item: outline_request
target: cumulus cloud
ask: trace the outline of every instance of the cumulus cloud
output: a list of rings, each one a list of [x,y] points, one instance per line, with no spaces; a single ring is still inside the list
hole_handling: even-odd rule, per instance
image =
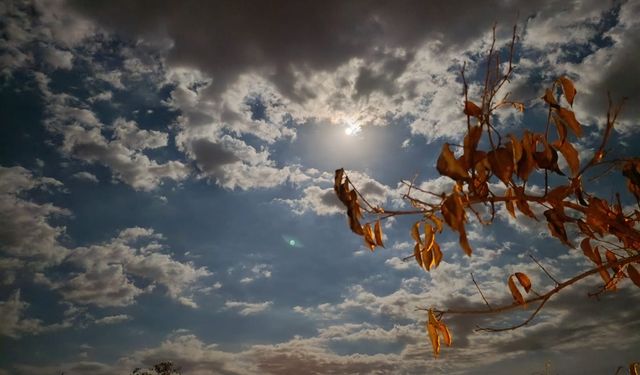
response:
[[[50,178],[33,176],[30,171],[18,166],[9,168],[0,166],[0,243],[2,243],[2,254],[9,257],[22,258],[30,263],[39,267],[58,263],[68,254],[68,250],[58,243],[58,239],[65,231],[64,227],[50,225],[49,220],[53,217],[70,215],[69,211],[49,203],[40,204],[23,198],[23,194],[33,189],[50,186],[57,187],[63,186],[61,182]],[[16,265],[22,264],[13,262]]]
[[[116,324],[127,321],[132,319],[132,317],[126,314],[120,314],[116,315],[106,316],[95,320],[95,324],[101,325],[105,325]]]
[[[256,314],[267,310],[272,306],[273,302],[269,301],[262,302],[256,303],[243,302],[239,301],[225,301],[225,308],[230,309],[237,309],[240,315],[245,316]]]
[[[113,125],[114,139],[108,140],[103,132],[106,128],[92,111],[77,98],[64,94],[55,94],[50,91],[49,86],[50,79],[42,73],[36,73],[35,77],[47,103],[48,117],[44,123],[51,132],[62,136],[60,151],[69,156],[90,163],[97,163],[109,167],[116,178],[130,185],[135,189],[148,191],[154,189],[166,179],[180,181],[186,178],[190,172],[190,168],[180,161],[170,160],[164,163],[159,163],[144,154],[144,150],[167,146],[168,133],[140,129],[135,122],[117,118]]]
[[[0,321],[0,334],[14,338],[18,338],[23,335],[32,335],[64,328],[70,326],[70,322],[66,321],[61,323],[46,325],[39,319],[25,318],[24,313],[30,304],[21,299],[21,293],[19,289],[12,293],[6,301],[0,301],[0,314],[4,317]]]
[[[83,171],[72,174],[72,177],[78,180],[95,183],[99,183],[99,181],[97,177],[93,174],[89,172]]]

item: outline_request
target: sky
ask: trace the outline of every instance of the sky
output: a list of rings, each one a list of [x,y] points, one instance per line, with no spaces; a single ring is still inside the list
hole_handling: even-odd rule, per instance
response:
[[[128,374],[134,369],[170,359],[188,374],[543,374],[604,374],[640,359],[640,290],[629,282],[595,300],[586,295],[600,284],[597,275],[560,293],[525,328],[499,333],[474,332],[475,326],[506,326],[523,321],[531,310],[488,316],[446,318],[454,340],[435,360],[424,327],[426,315],[416,307],[483,307],[483,302],[471,280],[471,272],[489,300],[497,305],[511,301],[506,279],[514,272],[526,272],[539,292],[554,286],[528,255],[533,254],[556,278],[565,279],[592,267],[579,250],[566,247],[549,235],[545,223],[511,216],[500,206],[494,225],[467,224],[473,255],[466,258],[450,230],[439,237],[445,258],[430,274],[401,259],[413,253],[409,229],[416,218],[389,219],[384,226],[386,248],[371,253],[346,225],[346,215],[332,188],[334,170],[343,167],[372,203],[405,210],[403,178],[437,192],[450,190],[451,179],[439,176],[434,166],[443,142],[460,143],[466,129],[460,70],[465,63],[471,98],[478,98],[493,23],[497,23],[496,45],[505,62],[514,24],[518,26],[513,78],[504,91],[527,106],[524,114],[508,108],[497,113],[496,126],[506,133],[540,126],[547,120],[541,93],[559,76],[571,77],[578,91],[573,108],[586,133],[576,144],[583,161],[593,153],[605,122],[607,96],[628,98],[608,149],[610,157],[637,156],[640,137],[640,1],[315,1],[112,1],[12,0],[0,2],[0,374]],[[592,190],[607,197],[626,188],[618,170],[589,183]],[[635,205],[626,194],[624,204]]]

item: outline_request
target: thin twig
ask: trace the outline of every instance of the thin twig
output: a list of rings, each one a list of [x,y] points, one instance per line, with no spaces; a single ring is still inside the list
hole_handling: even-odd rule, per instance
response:
[[[485,303],[489,309],[493,309],[492,308],[488,301],[481,290],[479,286],[474,278],[473,274],[471,271],[471,276],[472,280],[481,296]]]
[[[529,256],[544,272],[551,280],[555,282],[556,285],[560,284],[559,283],[544,267],[543,265],[538,262],[532,254],[529,254]]]

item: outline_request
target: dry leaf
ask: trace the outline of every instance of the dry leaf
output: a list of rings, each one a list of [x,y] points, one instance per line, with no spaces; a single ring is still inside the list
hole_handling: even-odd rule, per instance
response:
[[[374,229],[375,239],[377,246],[384,247],[383,241],[383,237],[382,233],[380,220],[377,220],[375,224]]]
[[[433,249],[432,248],[433,256],[433,268],[434,268],[438,267],[443,257],[439,244],[436,242],[434,242]]]
[[[493,172],[501,181],[507,185],[509,184],[514,168],[513,159],[513,155],[511,150],[504,147],[500,147],[492,151],[487,154],[487,157]]]
[[[636,286],[640,287],[640,274],[633,265],[629,264],[627,267],[627,272],[629,277],[633,282]]]
[[[365,224],[363,228],[364,230],[364,239],[365,243],[370,250],[374,252],[376,245],[373,232],[370,224],[368,223],[366,224]]]
[[[421,248],[419,244],[416,244],[414,247],[414,257],[416,260],[416,261],[421,268],[423,268],[423,265],[421,253]]]
[[[422,244],[420,236],[419,227],[421,222],[419,221],[415,223],[414,224],[411,229],[411,236],[417,244],[423,245]]]
[[[557,109],[559,115],[561,120],[571,129],[576,136],[581,137],[582,135],[582,131],[580,123],[576,120],[574,112],[563,107]]]
[[[434,233],[433,228],[430,224],[425,223],[424,228],[424,251],[430,251],[435,241],[435,237]]]
[[[568,239],[566,231],[564,227],[564,215],[555,209],[545,210],[544,213],[545,217],[547,218],[548,226],[552,235],[560,239],[565,245],[572,247],[572,246]]]
[[[519,282],[523,287],[527,293],[531,290],[531,282],[527,275],[523,273],[519,272],[516,272],[515,275]]]
[[[558,81],[560,81],[563,91],[565,97],[568,103],[572,106],[577,91],[574,86],[572,81],[568,78],[563,76],[558,79]]]
[[[511,275],[508,280],[508,286],[512,295],[514,299],[518,304],[523,305],[525,304],[525,300],[520,292],[517,288],[514,281],[513,280],[513,275]]]
[[[475,117],[480,117],[482,114],[482,109],[479,107],[474,103],[470,101],[466,101],[465,103],[464,112],[465,115]]]
[[[590,240],[589,238],[584,238],[586,239],[583,239],[580,246],[585,256],[586,256],[591,260],[597,265],[600,266],[602,263],[600,257],[595,255],[593,248],[591,247]]]
[[[549,88],[548,87],[545,91],[545,95],[542,98],[544,101],[552,107],[556,108],[559,106],[558,105],[554,97],[553,91]]]
[[[441,153],[437,161],[437,168],[438,172],[442,175],[447,176],[457,181],[469,179],[469,174],[464,168],[461,162],[456,159],[453,153],[449,148],[449,144],[444,142]]]
[[[434,354],[434,358],[437,358],[440,352],[440,339],[437,330],[439,323],[434,314],[432,310],[433,309],[429,309],[428,314],[428,320],[426,326],[428,335],[432,344]]]
[[[452,344],[452,337],[447,327],[444,323],[440,322],[439,323],[437,327],[441,334],[444,341],[446,345],[450,347]]]
[[[505,193],[506,200],[505,201],[506,208],[510,215],[514,218],[516,218],[514,205],[513,200],[514,195],[513,194],[513,190],[510,188],[508,188]]]
[[[562,142],[558,141],[554,141],[553,145],[563,156],[567,162],[568,165],[574,177],[580,170],[580,166],[579,155],[577,151],[570,142],[566,141]]]
[[[467,256],[471,256],[472,252],[472,249],[469,244],[464,227],[463,226],[460,230],[460,236],[459,241],[461,246],[463,250]]]

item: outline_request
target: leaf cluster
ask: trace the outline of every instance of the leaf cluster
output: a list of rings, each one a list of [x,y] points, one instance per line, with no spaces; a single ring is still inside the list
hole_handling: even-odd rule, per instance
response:
[[[393,211],[371,205],[351,182],[342,168],[335,171],[334,189],[339,199],[346,206],[350,230],[361,237],[371,251],[382,244],[381,220],[398,215],[417,215],[420,219],[411,227],[410,234],[415,243],[412,257],[425,272],[437,268],[444,256],[435,237],[446,227],[458,235],[460,248],[470,257],[473,251],[467,237],[466,224],[474,215],[481,224],[490,225],[495,219],[497,206],[502,205],[513,219],[521,215],[536,221],[545,220],[550,234],[568,247],[575,247],[567,227],[574,226],[581,240],[580,247],[595,268],[582,274],[598,273],[604,285],[592,295],[614,290],[620,281],[627,278],[640,287],[640,274],[633,264],[640,263],[640,211],[623,209],[619,194],[610,201],[587,191],[584,181],[585,174],[593,170],[619,168],[626,181],[628,190],[638,202],[640,198],[640,158],[608,159],[606,147],[622,105],[613,105],[610,100],[601,142],[591,157],[581,161],[576,143],[583,135],[583,129],[572,108],[578,93],[570,77],[560,76],[545,91],[540,101],[548,108],[547,124],[543,132],[527,128],[519,134],[502,134],[494,125],[495,112],[505,108],[526,111],[524,103],[510,100],[508,93],[500,99],[496,96],[510,79],[513,70],[512,61],[516,33],[515,27],[508,62],[501,65],[498,53],[494,51],[495,35],[488,55],[485,81],[481,97],[476,101],[470,100],[463,66],[461,73],[464,89],[464,105],[461,109],[466,116],[467,128],[462,145],[443,144],[436,165],[438,173],[453,180],[453,188],[448,192],[422,191],[411,182],[405,182],[409,189],[403,198],[412,206],[413,210]],[[487,302],[487,309],[478,313],[486,313],[507,310],[514,306],[524,306],[529,302],[541,302],[533,315],[519,327],[529,322],[551,296],[566,286],[583,279],[581,274],[564,283],[557,282],[536,262],[556,284],[556,288],[526,300],[515,282],[528,294],[533,288],[527,274],[517,272],[508,278],[507,284],[514,300],[513,305],[493,309]],[[461,311],[425,309],[427,313],[427,329],[436,357],[440,350],[440,335],[450,346],[451,336],[441,319],[445,313],[461,313]],[[436,203],[425,202],[411,192],[420,191],[438,198]],[[544,181],[543,193],[535,193],[528,184],[531,180]],[[561,156],[567,163],[564,171],[558,164]],[[456,146],[462,151],[457,157],[451,148]],[[365,215],[374,219],[361,224]],[[550,179],[561,182],[551,185]]]

